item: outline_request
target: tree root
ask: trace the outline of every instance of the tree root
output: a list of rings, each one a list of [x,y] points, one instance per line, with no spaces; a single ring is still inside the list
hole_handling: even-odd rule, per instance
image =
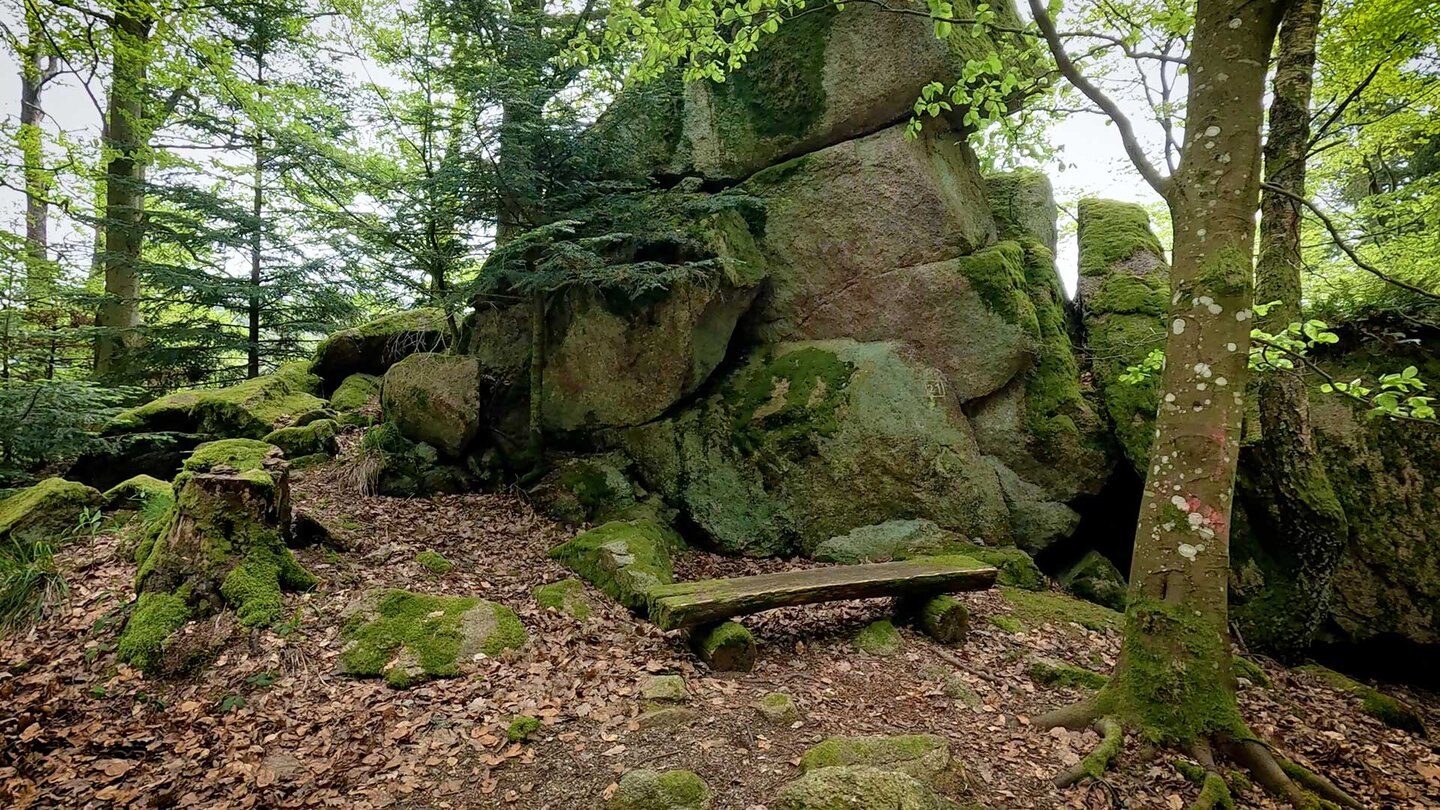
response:
[[[1191,782],[1201,787],[1201,792],[1194,802],[1190,804],[1188,810],[1236,810],[1231,790],[1225,778],[1216,771],[1213,759],[1207,746],[1197,746],[1197,758],[1203,764],[1197,765],[1182,760],[1175,762],[1176,769]]]
[[[1281,759],[1280,766],[1288,777],[1303,788],[1312,792],[1318,797],[1339,806],[1359,810],[1363,807],[1358,801],[1342,790],[1327,778],[1289,760]]]
[[[1056,777],[1054,782],[1057,787],[1063,788],[1073,785],[1085,778],[1100,779],[1118,756],[1123,746],[1124,736],[1122,727],[1119,721],[1112,717],[1103,717],[1095,722],[1095,729],[1102,737],[1102,741],[1095,749],[1072,768]]]
[[[1091,726],[1100,718],[1099,710],[1092,701],[1084,701],[1060,708],[1034,719],[1033,725],[1040,728],[1047,729],[1061,727],[1074,731],[1082,730]]]

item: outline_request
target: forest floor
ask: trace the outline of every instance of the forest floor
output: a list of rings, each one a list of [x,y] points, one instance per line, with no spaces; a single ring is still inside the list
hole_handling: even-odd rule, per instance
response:
[[[1017,611],[999,590],[965,595],[974,616],[968,644],[948,649],[906,629],[900,654],[877,658],[854,650],[849,640],[861,626],[886,614],[885,600],[781,609],[747,619],[760,643],[760,662],[751,673],[710,673],[675,634],[666,635],[591,589],[595,611],[585,622],[535,604],[536,585],[574,576],[545,553],[572,533],[537,514],[519,497],[476,495],[407,500],[359,496],[342,460],[295,476],[293,502],[348,534],[350,550],[311,548],[297,553],[323,584],[315,593],[287,596],[294,618],[277,631],[243,632],[224,616],[197,626],[195,643],[217,645],[220,654],[208,668],[183,680],[151,680],[115,662],[113,645],[135,574],[119,532],[65,548],[57,557],[70,585],[69,602],[25,635],[0,642],[0,807],[394,808],[600,808],[625,770],[685,768],[697,772],[714,791],[716,810],[759,810],[798,772],[796,761],[806,749],[830,735],[932,733],[946,737],[967,775],[967,797],[989,808],[1184,808],[1197,792],[1168,762],[1132,745],[1108,781],[1057,791],[1049,780],[1095,745],[1094,735],[1034,729],[1027,718],[1080,697],[1078,692],[1040,687],[1025,674],[1038,654],[1106,672],[1119,648],[1114,630],[1093,631],[1060,619],[1009,633],[988,621]],[[1440,745],[1384,726],[1362,712],[1359,701],[1311,675],[1266,664],[1273,688],[1245,687],[1240,697],[1255,730],[1375,808],[1440,808]],[[528,628],[531,640],[521,652],[478,661],[468,675],[401,690],[336,674],[342,610],[376,585],[484,597],[513,607]],[[640,728],[640,681],[653,673],[678,673],[687,680],[696,721],[678,730]],[[781,569],[800,563],[730,559],[696,552],[676,562],[679,580]],[[766,725],[751,704],[775,690],[792,694],[803,716],[791,725]],[[518,714],[542,718],[544,725],[528,743],[510,743],[505,729]],[[441,577],[426,572],[413,557],[428,548],[457,564]],[[1440,725],[1440,697],[1398,690]],[[1278,807],[1256,790],[1241,795],[1241,807]]]

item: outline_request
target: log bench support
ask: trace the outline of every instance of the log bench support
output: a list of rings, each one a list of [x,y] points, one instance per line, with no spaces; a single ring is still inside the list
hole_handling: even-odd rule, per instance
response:
[[[757,657],[756,641],[750,631],[738,622],[728,620],[717,624],[697,626],[689,631],[690,642],[695,654],[714,671],[731,671],[748,672],[753,668]]]
[[[965,603],[946,593],[929,597],[903,597],[896,600],[895,610],[898,620],[912,624],[941,644],[952,645],[962,645],[967,639],[970,621],[969,610]]]

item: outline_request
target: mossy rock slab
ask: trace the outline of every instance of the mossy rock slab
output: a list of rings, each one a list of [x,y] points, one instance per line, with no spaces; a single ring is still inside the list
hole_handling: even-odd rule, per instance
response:
[[[955,764],[952,759],[949,743],[942,737],[930,733],[893,736],[830,737],[806,751],[799,763],[802,774],[837,766],[866,766],[901,772],[932,785],[948,784],[954,775]]]
[[[612,453],[603,455],[558,459],[552,468],[528,493],[532,502],[546,515],[567,524],[602,523],[612,519],[623,517],[637,506],[635,487],[625,471],[631,465],[621,454]]]
[[[392,365],[413,353],[443,351],[447,344],[446,314],[440,309],[423,308],[387,315],[353,328],[334,333],[321,342],[309,369],[324,380],[326,386],[333,390],[353,374],[383,375]]]
[[[956,545],[956,537],[929,520],[890,520],[884,523],[856,528],[845,534],[827,539],[817,546],[811,557],[818,561],[850,564],[908,559],[919,556],[951,553]]]
[[[1033,591],[1043,591],[1049,589],[1049,581],[1029,554],[1019,548],[984,546],[972,543],[962,543],[955,546],[953,553],[962,554],[997,568],[999,572],[997,579],[997,584]]]
[[[925,783],[906,773],[874,767],[853,765],[821,768],[807,773],[782,787],[771,806],[777,810],[847,810],[851,808],[884,808],[888,810],[961,810],[958,805],[939,794]]]
[[[1127,586],[1122,574],[1110,560],[1098,552],[1093,550],[1088,552],[1065,569],[1057,579],[1069,594],[1123,613],[1125,607]]]
[[[761,39],[755,52],[722,83],[701,80],[685,84],[675,80],[659,89],[647,84],[626,88],[602,122],[596,144],[617,143],[605,173],[627,179],[694,174],[716,179],[740,179],[781,160],[852,140],[910,116],[922,86],[931,79],[950,84],[961,80],[968,60],[986,58],[996,47],[991,34],[958,25],[946,38],[937,38],[921,3],[903,3],[920,16],[890,13],[863,5],[838,13],[829,7],[788,20],[776,32]],[[963,0],[955,6],[956,17],[973,17],[973,6]],[[1013,8],[1003,3],[997,11],[1016,26]],[[947,114],[957,125],[963,120],[964,110],[959,108]]]
[[[550,556],[566,565],[605,593],[631,609],[643,613],[646,609],[648,591],[655,586],[673,582],[672,554],[681,547],[681,540],[671,529],[649,520],[612,521],[590,530],[551,550]]]
[[[1022,169],[1017,171],[986,175],[984,179],[989,203],[1001,237],[1020,241],[1031,240],[1038,242],[1053,253],[1057,246],[1057,222],[1058,212],[1051,184],[1045,174],[1034,170]]]
[[[371,592],[350,608],[342,635],[345,642],[340,658],[340,672],[357,677],[383,677],[390,686],[404,688],[429,679],[461,676],[464,667],[479,655],[494,656],[523,646],[528,638],[524,627],[513,611],[502,605],[477,598],[430,595],[395,589]]]
[[[584,584],[578,580],[569,579],[536,587],[533,592],[534,599],[541,607],[555,609],[582,621],[589,619],[593,612],[594,606],[586,594]]]
[[[321,380],[308,372],[305,362],[285,364],[275,372],[224,388],[195,390],[178,392],[120,413],[103,430],[109,435],[157,431],[191,433],[212,437],[237,438],[261,438],[277,428],[291,423],[300,415],[326,407],[327,403],[318,396]]]
[[[210,438],[192,432],[155,432],[134,433],[103,438],[100,445],[76,459],[65,474],[67,479],[87,484],[103,491],[107,490],[136,475],[146,475],[169,482],[179,472],[184,458],[197,446]]]
[[[642,698],[653,701],[665,701],[682,702],[688,700],[690,696],[688,688],[683,677],[679,675],[653,675],[643,678],[639,686]]]
[[[482,374],[478,361],[468,356],[428,353],[411,354],[392,366],[385,374],[381,400],[385,418],[396,426],[406,438],[432,445],[450,458],[460,458],[475,439],[481,427]]]
[[[1105,607],[1052,591],[1031,591],[1003,585],[1000,589],[1003,596],[1013,607],[1012,618],[1018,620],[1025,629],[1034,630],[1046,625],[1059,628],[1068,628],[1075,625],[1086,630],[1097,632],[1118,632],[1124,619],[1123,614]]]
[[[341,412],[353,412],[358,411],[376,401],[380,393],[382,378],[373,374],[356,373],[348,376],[335,388],[330,398],[331,407]]]
[[[995,472],[979,453],[953,400],[932,396],[933,371],[913,364],[896,344],[839,340],[782,344],[757,350],[706,400],[672,418],[620,433],[617,437],[645,484],[682,512],[713,546],[726,553],[762,556],[812,552],[821,542],[859,527],[900,519],[926,519],[946,529],[1003,543],[1009,536],[1008,514]]]
[[[55,546],[71,538],[77,531],[84,510],[100,508],[103,500],[101,493],[86,485],[60,478],[47,478],[0,501],[0,541],[26,546],[37,543],[45,543]]]
[[[708,810],[712,805],[712,794],[702,779],[693,772],[684,770],[673,770],[662,772],[643,769],[636,769],[627,772],[621,777],[618,790],[605,806],[606,810]]]
[[[266,435],[262,440],[281,448],[289,460],[313,455],[333,456],[339,451],[336,437],[339,425],[332,419],[320,419],[301,426],[281,428]]]
[[[1092,690],[1099,690],[1109,681],[1107,676],[1051,658],[1036,657],[1025,670],[1032,680],[1046,686],[1061,688]]]
[[[769,722],[784,725],[788,725],[800,719],[800,711],[793,697],[787,693],[781,692],[772,692],[759,699],[753,706],[762,718]]]

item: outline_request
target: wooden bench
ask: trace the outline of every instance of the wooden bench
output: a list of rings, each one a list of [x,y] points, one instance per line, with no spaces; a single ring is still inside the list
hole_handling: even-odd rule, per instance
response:
[[[912,606],[909,612],[926,615],[925,605],[933,597],[954,592],[984,590],[994,585],[998,569],[964,556],[941,556],[894,562],[835,566],[724,579],[676,583],[654,587],[647,594],[649,619],[663,629],[699,628],[691,635],[697,649],[714,666],[717,654],[726,659],[724,668],[748,669],[753,662],[753,638],[747,644],[736,627],[725,628],[728,619],[773,608],[862,598],[897,597]]]

